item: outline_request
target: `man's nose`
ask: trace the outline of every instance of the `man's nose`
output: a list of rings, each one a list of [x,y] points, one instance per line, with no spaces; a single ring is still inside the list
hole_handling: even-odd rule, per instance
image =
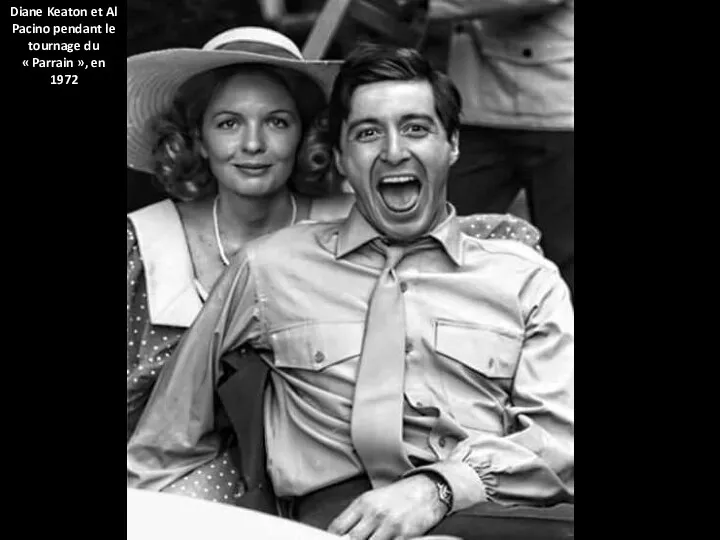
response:
[[[393,165],[398,164],[408,159],[410,154],[402,138],[399,133],[390,133],[386,138],[384,147],[381,156],[382,159],[388,163]]]

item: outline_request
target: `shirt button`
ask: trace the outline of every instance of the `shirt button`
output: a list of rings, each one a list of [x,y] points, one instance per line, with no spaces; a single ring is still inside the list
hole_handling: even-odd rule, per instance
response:
[[[325,355],[320,351],[319,351],[315,353],[314,358],[315,362],[320,363],[322,363],[325,359]]]
[[[408,287],[407,283],[405,281],[401,281],[403,282],[400,282],[400,289],[402,293],[405,293],[407,291]]]
[[[446,438],[444,437],[440,437],[438,441],[439,446],[442,448],[444,448],[446,444]]]

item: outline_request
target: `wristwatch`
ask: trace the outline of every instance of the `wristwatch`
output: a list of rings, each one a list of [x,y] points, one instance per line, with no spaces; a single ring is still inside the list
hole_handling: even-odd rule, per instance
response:
[[[453,506],[453,496],[452,491],[449,485],[444,478],[439,475],[433,475],[439,499],[447,508],[446,514],[450,512]]]

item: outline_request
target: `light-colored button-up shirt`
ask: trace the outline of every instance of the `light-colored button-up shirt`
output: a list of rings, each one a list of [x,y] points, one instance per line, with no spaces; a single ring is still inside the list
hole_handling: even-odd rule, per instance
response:
[[[519,241],[481,240],[462,234],[453,213],[429,235],[437,240],[438,248],[409,254],[397,267],[406,309],[404,445],[415,470],[398,472],[398,477],[429,469],[441,474],[452,487],[455,511],[486,500],[510,503],[540,504],[572,500],[574,491],[574,316],[567,287],[553,264]],[[222,354],[247,344],[263,352],[273,367],[265,408],[268,470],[278,496],[300,496],[364,472],[350,437],[352,402],[368,302],[384,260],[368,243],[379,236],[355,208],[344,221],[299,224],[249,244],[219,281],[194,324],[165,368],[128,448],[128,486],[159,490],[215,457],[221,442],[214,430],[214,390],[221,375]]]

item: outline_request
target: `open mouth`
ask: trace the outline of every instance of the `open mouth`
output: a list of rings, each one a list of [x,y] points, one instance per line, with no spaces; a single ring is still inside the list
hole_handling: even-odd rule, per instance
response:
[[[383,177],[378,185],[378,191],[383,201],[388,208],[395,212],[407,212],[413,209],[419,200],[422,185],[416,176],[410,175],[389,176]]]

